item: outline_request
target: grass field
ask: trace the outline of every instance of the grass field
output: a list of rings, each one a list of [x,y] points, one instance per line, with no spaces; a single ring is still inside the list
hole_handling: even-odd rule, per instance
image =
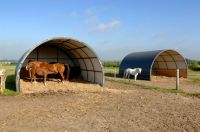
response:
[[[117,67],[104,67],[104,70],[105,76],[114,77],[117,73],[118,75],[119,69],[118,67]]]
[[[188,80],[194,83],[200,84],[200,71],[196,71],[188,70]],[[105,67],[104,70],[105,76],[114,77],[115,74],[118,74],[119,70],[119,68],[117,67]]]
[[[4,92],[3,95],[18,95],[17,91],[16,93],[15,80],[15,67],[17,66],[13,65],[3,65],[2,67],[6,69],[7,71],[6,87]],[[188,81],[190,81],[192,83],[199,84],[200,86],[200,72],[198,71],[193,71],[189,70],[188,73]],[[114,77],[117,73],[118,75],[119,68],[117,67],[105,67],[104,70],[105,76],[108,77]],[[146,90],[149,87],[149,89],[153,89],[153,90],[157,89],[158,91],[163,88],[158,87],[154,88],[152,86],[145,86],[147,85],[143,86]],[[173,92],[175,91],[170,91],[168,90],[169,93]],[[106,80],[111,80],[107,78],[106,78]],[[178,91],[181,92],[183,91]]]
[[[189,70],[188,73],[189,74],[188,77],[191,82],[200,84],[200,71],[195,71]]]

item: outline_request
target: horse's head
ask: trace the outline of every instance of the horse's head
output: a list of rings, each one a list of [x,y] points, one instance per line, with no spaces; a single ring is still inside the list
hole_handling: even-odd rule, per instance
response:
[[[26,66],[26,70],[29,70],[31,68],[32,64],[31,62],[28,62]]]
[[[142,70],[142,68],[137,68],[138,73],[141,74]]]
[[[27,71],[29,68],[29,64],[27,62],[26,69]]]

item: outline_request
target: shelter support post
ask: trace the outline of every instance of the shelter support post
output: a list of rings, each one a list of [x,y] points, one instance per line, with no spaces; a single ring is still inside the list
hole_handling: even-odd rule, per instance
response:
[[[176,72],[176,90],[180,89],[179,88],[180,81],[179,78],[180,74],[179,76],[179,69],[177,69]]]
[[[114,76],[116,79],[116,68],[114,68]]]

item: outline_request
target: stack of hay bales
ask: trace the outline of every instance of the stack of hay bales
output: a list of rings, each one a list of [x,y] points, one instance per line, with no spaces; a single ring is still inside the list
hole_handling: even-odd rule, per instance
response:
[[[7,75],[6,70],[1,68],[3,67],[0,65],[0,85],[1,93],[4,91],[5,87],[5,83]]]

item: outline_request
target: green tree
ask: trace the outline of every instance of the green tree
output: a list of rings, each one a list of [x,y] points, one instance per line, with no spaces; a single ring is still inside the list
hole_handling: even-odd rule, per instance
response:
[[[196,71],[200,71],[200,67],[197,61],[194,60],[190,62],[192,63],[189,64],[189,68],[192,70]]]

